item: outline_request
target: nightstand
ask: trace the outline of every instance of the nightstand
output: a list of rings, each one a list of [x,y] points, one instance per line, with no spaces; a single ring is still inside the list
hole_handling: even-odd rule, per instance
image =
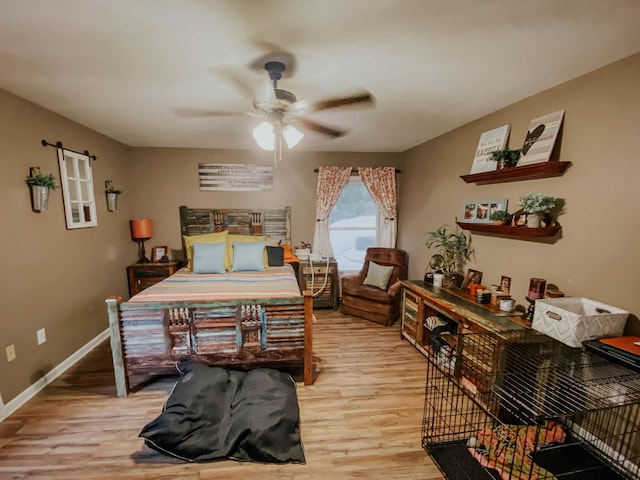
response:
[[[336,260],[331,257],[328,264],[326,260],[300,260],[299,271],[299,283],[302,292],[306,289],[312,290],[314,293],[321,291],[318,295],[313,297],[313,304],[314,308],[330,308],[337,309],[339,298],[339,279],[338,268]],[[326,285],[325,282],[325,273],[326,275]]]
[[[127,266],[127,273],[130,297],[171,275],[177,271],[179,262],[175,261],[161,263],[138,263]]]

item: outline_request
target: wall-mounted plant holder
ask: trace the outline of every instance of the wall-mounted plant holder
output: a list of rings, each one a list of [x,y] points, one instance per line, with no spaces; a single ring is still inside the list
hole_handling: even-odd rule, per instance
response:
[[[31,194],[32,208],[34,212],[39,212],[46,211],[48,207],[49,190],[55,190],[57,187],[53,174],[42,174],[39,167],[30,167],[28,176],[26,177],[25,182],[29,185]]]
[[[105,190],[107,202],[107,207],[108,211],[113,212],[117,211],[117,203],[118,197],[122,192],[122,190],[117,189],[113,187],[113,182],[110,180],[105,180]]]

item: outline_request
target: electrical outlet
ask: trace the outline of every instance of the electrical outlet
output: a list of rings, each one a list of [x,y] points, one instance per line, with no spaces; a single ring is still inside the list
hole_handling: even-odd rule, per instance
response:
[[[6,352],[7,360],[9,362],[13,361],[16,357],[15,347],[14,344],[12,344],[5,348]]]
[[[46,333],[45,328],[42,328],[37,331],[37,341],[38,345],[40,345],[46,342]]]

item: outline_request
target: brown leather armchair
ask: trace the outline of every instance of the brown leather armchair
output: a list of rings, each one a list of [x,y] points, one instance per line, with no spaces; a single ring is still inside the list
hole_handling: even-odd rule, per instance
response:
[[[373,247],[366,250],[364,265],[358,274],[345,275],[342,279],[342,302],[340,308],[340,312],[367,319],[386,326],[392,325],[400,316],[400,300],[399,289],[396,284],[398,280],[406,278],[406,264],[407,254],[403,249]],[[392,266],[391,274],[385,288],[380,288],[385,285],[374,286],[365,284],[370,270],[370,261],[384,268],[372,267],[372,273],[383,270],[389,271],[383,267]],[[371,284],[371,276],[367,282]]]

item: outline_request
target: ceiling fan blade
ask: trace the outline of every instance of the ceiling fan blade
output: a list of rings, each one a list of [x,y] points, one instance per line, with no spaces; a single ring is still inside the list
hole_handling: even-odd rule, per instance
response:
[[[364,104],[370,105],[375,103],[373,95],[367,91],[350,96],[344,97],[340,97],[313,102],[309,102],[303,107],[305,111],[309,111],[311,112],[359,104],[366,105]]]
[[[303,127],[308,130],[314,131],[334,138],[338,138],[343,136],[347,133],[347,130],[341,129],[320,124],[316,122],[302,117],[299,117],[294,121],[299,124]]]
[[[240,74],[232,69],[227,67],[215,67],[212,71],[222,76],[230,86],[234,87],[238,92],[241,95],[245,98],[251,99],[254,95],[254,88],[242,78]]]
[[[183,107],[172,107],[171,109],[174,114],[179,117],[184,118],[220,117],[241,116],[253,115],[251,112],[240,112],[220,111],[208,109],[203,109]]]

